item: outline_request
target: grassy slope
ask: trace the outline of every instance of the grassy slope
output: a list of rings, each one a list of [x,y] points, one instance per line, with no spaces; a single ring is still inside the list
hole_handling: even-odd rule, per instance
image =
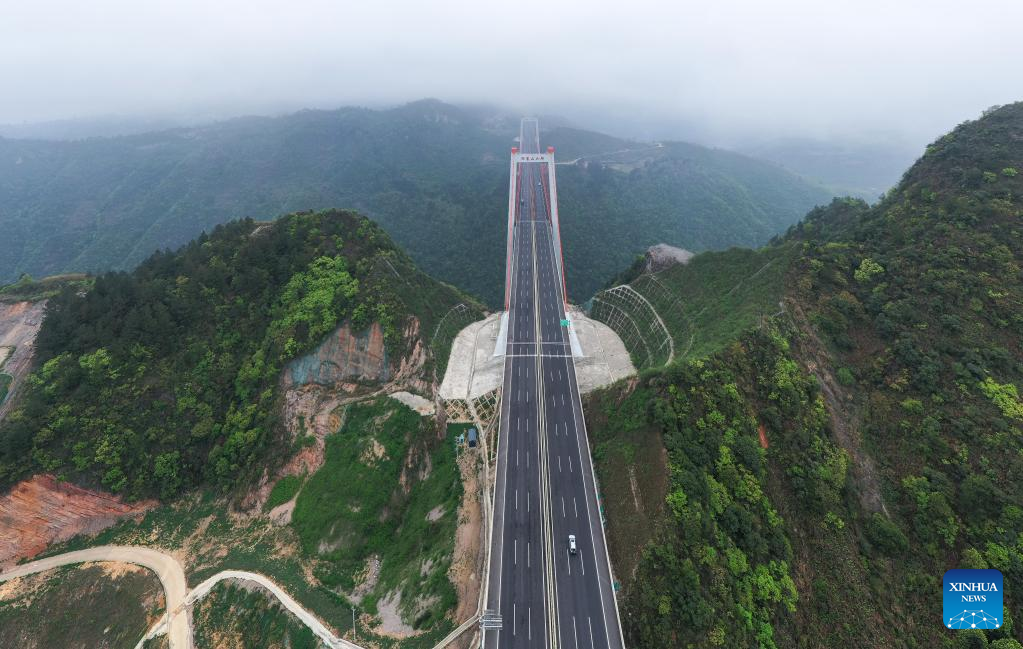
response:
[[[937,625],[942,572],[951,567],[998,567],[1010,585],[1023,576],[1023,548],[1019,545],[1023,496],[1018,486],[1021,366],[1021,227],[1023,105],[1016,104],[965,125],[935,143],[883,203],[871,209],[857,201],[840,201],[812,213],[779,249],[698,257],[689,268],[675,269],[678,290],[746,274],[738,260],[777,253],[787,260],[784,291],[774,278],[748,296],[773,305],[784,294],[787,314],[762,324],[728,308],[700,325],[710,332],[709,356],[644,374],[635,385],[618,385],[589,400],[588,415],[611,524],[611,547],[623,579],[628,632],[632,646],[967,647],[1018,647],[1020,609],[1011,585],[1006,594],[1008,625],[996,632],[949,634]],[[722,291],[690,290],[680,312],[718,303]],[[653,530],[638,553],[635,521],[653,518]],[[659,451],[666,453],[667,473],[645,471]],[[758,444],[761,425],[770,446],[764,453]],[[673,326],[683,331],[690,324],[680,317]],[[716,265],[729,254],[737,263]]]
[[[182,554],[190,587],[225,569],[247,570],[267,575],[341,635],[351,631],[351,601],[341,592],[347,590],[368,554],[375,554],[381,561],[380,583],[357,606],[359,616],[375,614],[377,600],[396,587],[403,592],[402,613],[409,626],[417,622],[427,632],[402,641],[375,635],[360,621],[359,638],[371,638],[379,647],[430,648],[454,626],[446,617],[454,604],[454,590],[446,576],[453,548],[461,486],[450,440],[436,437],[434,419],[421,419],[397,402],[386,398],[354,406],[345,427],[329,439],[327,462],[303,486],[292,524],[281,527],[261,515],[239,517],[223,499],[210,494],[196,494],[150,511],[140,523],[126,521],[91,537],[77,537],[70,542],[48,548],[49,554],[103,544],[146,544]],[[351,444],[363,451],[376,438],[391,452],[408,454],[384,463],[391,471],[380,465],[371,470],[348,452]],[[343,526],[356,519],[371,521],[344,545],[320,548],[319,540],[336,540],[334,525]],[[396,485],[405,463],[409,461],[407,493]],[[427,610],[414,610],[419,596],[435,596]],[[427,513],[441,505],[444,515],[432,523],[426,520]],[[421,471],[429,464],[431,470],[424,480]],[[350,480],[351,472],[359,473],[360,480]],[[425,560],[431,560],[427,570],[421,571]]]
[[[290,526],[280,527],[269,522],[265,517],[242,518],[232,514],[229,504],[211,494],[196,494],[150,511],[140,523],[129,521],[118,524],[92,537],[79,536],[66,543],[49,547],[46,554],[55,554],[80,548],[108,544],[144,544],[181,552],[186,557],[185,566],[189,586],[194,587],[217,572],[229,569],[246,570],[268,575],[305,607],[309,608],[338,632],[345,633],[351,629],[351,613],[347,599],[318,583],[307,579],[307,562],[301,552],[297,536]]]
[[[56,296],[63,290],[68,287],[78,290],[86,290],[92,286],[92,278],[79,274],[71,274],[46,277],[39,280],[34,280],[28,276],[23,276],[16,282],[0,287],[0,302],[36,301]]]
[[[325,584],[351,592],[371,555],[380,559],[379,581],[362,599],[361,608],[375,614],[377,601],[397,589],[402,595],[402,613],[416,628],[439,629],[448,610],[456,604],[456,595],[446,573],[452,559],[454,535],[462,489],[451,443],[437,440],[432,420],[424,420],[412,410],[391,399],[382,398],[372,402],[350,406],[343,429],[327,439],[326,464],[310,478],[298,495],[292,521],[306,555],[323,559],[316,576]],[[428,520],[428,514],[436,508],[440,515],[435,521]],[[416,602],[432,600],[433,604],[418,610]]]
[[[740,248],[699,254],[684,265],[675,265],[655,273],[642,273],[646,260],[639,257],[632,267],[614,279],[612,285],[627,283],[648,301],[667,328],[672,339],[676,361],[704,357],[724,348],[749,328],[778,312],[784,292],[783,279],[796,252],[796,244],[786,243],[755,250]],[[641,368],[662,365],[667,361],[667,344],[652,312],[634,307],[622,300],[598,293],[598,298],[624,309],[642,333],[642,339],[626,331],[623,341],[633,358],[634,365]],[[595,301],[590,315],[602,321],[608,321],[610,312]]]
[[[157,249],[178,246],[218,224],[244,215],[263,220],[293,211],[341,206],[371,215],[428,273],[498,304],[503,278],[507,192],[507,156],[518,126],[496,132],[481,118],[441,102],[423,101],[386,111],[355,109],[307,111],[279,118],[244,118],[201,127],[114,138],[96,138],[75,142],[0,140],[0,282],[15,280],[23,271],[32,274],[131,268]],[[675,145],[652,153],[650,168],[631,174],[562,168],[563,228],[570,268],[569,289],[577,298],[590,295],[604,277],[651,244],[663,241],[694,249],[760,244],[793,222],[827,193],[769,163],[686,145]],[[638,145],[584,131],[557,128],[549,137],[565,159]]]
[[[52,575],[26,578],[26,583],[33,584],[31,593],[21,597],[0,600],[0,646],[27,649],[57,647],[72,649],[120,649],[133,647],[162,612],[157,603],[162,603],[162,590],[156,576],[147,571],[129,572],[113,579],[101,566],[61,568]]]
[[[660,429],[646,418],[645,409],[655,393],[643,387],[622,391],[609,390],[589,399],[586,420],[591,441],[594,461],[599,473],[604,506],[616,538],[629,539],[631,544],[612,543],[610,547],[612,563],[620,580],[630,582],[642,558],[634,550],[645,546],[653,539],[661,520],[668,483],[668,465]]]
[[[754,250],[738,248],[698,255],[685,265],[676,265],[653,275],[642,276],[632,281],[633,287],[647,298],[665,321],[675,342],[676,356],[679,360],[704,357],[725,347],[761,319],[777,313],[783,293],[783,278],[795,253],[793,243]]]
[[[292,500],[297,494],[305,482],[305,475],[287,475],[279,479],[274,485],[270,493],[264,506],[264,511],[269,511],[278,506]]]
[[[206,597],[193,608],[194,641],[196,649],[319,649],[322,645],[317,637],[304,625],[265,593],[258,590],[250,590],[221,582]]]

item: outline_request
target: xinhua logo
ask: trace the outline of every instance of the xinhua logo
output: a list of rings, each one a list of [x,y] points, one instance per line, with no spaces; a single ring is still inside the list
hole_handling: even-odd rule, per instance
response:
[[[956,629],[998,629],[1003,623],[1003,576],[997,569],[953,569],[946,572],[944,576],[943,615],[945,628]]]

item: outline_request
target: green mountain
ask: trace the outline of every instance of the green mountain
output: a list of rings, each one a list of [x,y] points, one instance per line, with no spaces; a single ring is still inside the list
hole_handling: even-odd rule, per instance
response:
[[[474,304],[455,289],[423,274],[377,225],[352,211],[292,214],[265,225],[247,219],[219,226],[175,252],[156,252],[130,273],[114,272],[99,276],[87,291],[75,281],[51,299],[36,342],[36,370],[13,411],[0,425],[0,483],[6,485],[34,472],[45,471],[135,497],[156,495],[166,499],[199,484],[247,485],[293,443],[281,422],[285,366],[292,383],[323,382],[322,377],[298,379],[314,372],[317,364],[295,360],[314,350],[342,323],[359,333],[375,326],[384,340],[380,352],[392,366],[435,343],[446,360],[445,340],[433,338],[443,317],[457,303]],[[421,380],[430,383],[432,358],[426,357]],[[373,376],[387,380],[390,376],[385,366]]]
[[[863,141],[852,139],[818,140],[807,138],[780,138],[739,145],[736,149],[751,156],[776,162],[797,173],[821,181],[838,195],[846,194],[874,201],[897,183],[906,169],[916,159],[917,147],[896,136],[885,138],[868,138]]]
[[[699,255],[687,265],[628,278],[666,323],[625,338],[635,358],[650,362],[638,381],[607,389],[589,400],[587,418],[608,513],[611,552],[621,589],[629,645],[636,647],[1020,647],[1023,601],[1015,589],[1023,578],[1023,489],[1019,481],[1023,427],[1023,274],[1023,102],[994,110],[938,139],[878,206],[847,198],[813,211],[785,237],[758,251],[733,250]],[[998,568],[1005,577],[1005,620],[999,630],[949,632],[941,622],[942,574],[952,567]],[[652,352],[667,330],[675,344],[672,364]]]
[[[69,545],[151,544],[179,555],[192,584],[228,568],[266,574],[337,632],[351,634],[357,608],[359,640],[391,647],[432,647],[461,621],[455,614],[476,605],[473,570],[479,558],[480,505],[475,490],[480,456],[459,450],[431,399],[459,327],[482,316],[482,307],[456,289],[421,272],[378,225],[351,210],[293,213],[268,223],[247,219],[220,225],[174,252],[156,252],[130,272],[112,272],[93,278],[69,276],[38,282],[23,280],[0,291],[0,299],[47,299],[46,314],[36,340],[36,368],[15,392],[14,408],[0,423],[0,490],[39,472],[134,499],[156,497],[140,520],[128,518],[100,532],[76,536]],[[218,646],[225,634],[250,647],[297,647],[317,644],[311,632],[264,594],[220,587],[194,610],[197,646]],[[29,641],[41,636],[29,621],[52,618],[56,595],[38,605],[24,595],[11,604]],[[122,608],[139,598],[136,591],[120,590],[105,595]],[[83,630],[97,647],[106,636],[102,625]]]
[[[518,131],[517,122],[428,100],[385,111],[350,108],[331,111],[306,111],[278,118],[243,118],[202,126],[120,137],[62,141],[0,139],[0,281],[13,281],[23,273],[37,276],[76,271],[128,270],[157,250],[180,246],[216,225],[241,217],[269,219],[283,213],[340,206],[356,209],[374,219],[429,273],[498,304],[502,294],[507,187],[508,152]],[[693,250],[761,244],[796,221],[808,209],[831,198],[826,190],[772,164],[735,154],[678,143],[658,147],[560,127],[544,134],[544,142],[556,145],[561,160],[580,159],[577,164],[558,167],[569,290],[578,300],[592,294],[604,279],[650,245],[663,241]]]

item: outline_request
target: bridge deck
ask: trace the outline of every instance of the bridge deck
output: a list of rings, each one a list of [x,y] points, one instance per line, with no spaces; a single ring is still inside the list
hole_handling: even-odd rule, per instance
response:
[[[539,155],[539,139],[536,120],[523,120],[522,153],[512,159],[510,245],[507,294],[509,314],[490,569],[486,607],[501,613],[503,629],[485,634],[486,648],[566,647],[572,649],[622,649],[623,644],[570,340],[565,325],[566,313],[552,156]],[[569,552],[569,535],[574,536],[577,553]]]

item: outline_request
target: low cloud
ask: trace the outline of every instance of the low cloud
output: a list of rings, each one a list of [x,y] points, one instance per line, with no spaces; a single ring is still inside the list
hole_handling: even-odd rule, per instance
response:
[[[96,115],[224,115],[352,104],[387,105],[429,96],[455,102],[480,102],[583,118],[649,136],[705,134],[707,139],[763,134],[838,135],[895,134],[915,140],[930,138],[991,105],[1023,98],[1019,28],[1023,21],[1023,3],[1006,0],[904,0],[900,2],[791,0],[768,3],[732,0],[701,3],[642,0],[621,3],[533,0],[505,3],[455,1],[409,2],[182,0],[168,2],[43,0],[6,6],[0,28],[0,122],[28,122]]]

